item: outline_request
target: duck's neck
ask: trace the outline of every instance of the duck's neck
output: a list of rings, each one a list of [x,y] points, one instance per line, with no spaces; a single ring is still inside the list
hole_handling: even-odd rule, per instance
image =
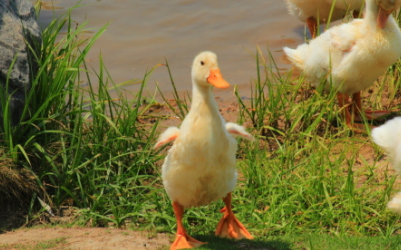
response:
[[[364,19],[368,22],[373,26],[377,26],[377,20],[379,11],[379,7],[376,3],[375,0],[366,0],[366,8],[365,15]]]
[[[213,93],[210,87],[206,87],[197,85],[198,84],[193,84],[193,92],[192,99],[191,110],[203,113],[204,112],[210,112],[211,115],[217,115],[218,117],[218,109],[216,101],[215,101]]]
[[[379,7],[376,2],[375,0],[366,0],[366,10],[364,19],[368,24],[370,27],[374,27],[376,29],[380,29],[377,22],[378,20],[379,11]],[[395,23],[393,18],[392,15],[390,15],[386,23],[385,28],[391,28],[393,27]]]

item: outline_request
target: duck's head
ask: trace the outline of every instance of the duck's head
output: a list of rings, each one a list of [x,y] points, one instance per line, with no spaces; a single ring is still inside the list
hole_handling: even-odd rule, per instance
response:
[[[217,57],[214,53],[209,51],[205,51],[198,54],[195,58],[192,67],[192,79],[193,83],[198,85],[200,87],[209,87],[212,85],[218,88],[227,88],[231,85],[223,78],[221,74],[218,66]]]
[[[377,19],[377,23],[380,28],[384,28],[386,24],[388,18],[391,14],[393,12],[399,9],[401,5],[401,0],[376,0],[376,4],[378,5],[379,9],[378,17]]]
[[[388,11],[392,12],[400,8],[401,4],[401,0],[376,0],[377,5],[381,8],[386,11]]]

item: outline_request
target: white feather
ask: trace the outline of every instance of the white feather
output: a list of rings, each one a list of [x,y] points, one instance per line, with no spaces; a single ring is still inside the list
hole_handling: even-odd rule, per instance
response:
[[[383,149],[389,156],[392,161],[393,168],[401,174],[401,117],[397,117],[372,130],[372,135],[373,141]],[[401,191],[393,197],[393,198],[387,205],[388,208],[394,212],[401,214]]]
[[[396,213],[401,214],[401,192],[398,192],[387,205],[387,208]]]
[[[159,147],[168,143],[175,140],[179,135],[180,131],[177,127],[170,127],[160,135],[154,147],[155,148]]]
[[[235,136],[240,136],[250,141],[253,141],[254,139],[252,135],[246,131],[244,127],[235,123],[229,122],[225,124],[227,131]]]
[[[372,135],[373,141],[383,149],[389,156],[392,161],[394,169],[401,173],[401,117],[397,117],[372,130]]]
[[[350,11],[354,10],[358,11],[362,10],[362,5],[363,7],[364,0],[327,0],[325,1],[331,5],[334,3],[335,9],[350,10]]]
[[[319,21],[319,23],[323,23],[327,22],[329,18],[331,12],[331,21],[342,19],[348,11],[359,10],[363,4],[363,0],[337,0],[332,11],[332,5],[334,0],[286,0],[287,7],[290,14],[296,17],[300,20],[304,22],[311,17]]]

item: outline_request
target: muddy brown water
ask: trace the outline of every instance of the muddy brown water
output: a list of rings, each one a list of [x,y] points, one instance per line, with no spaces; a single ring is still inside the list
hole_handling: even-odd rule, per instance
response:
[[[170,65],[175,82],[179,90],[191,90],[190,69],[193,59],[198,52],[208,50],[215,52],[218,56],[220,67],[224,77],[233,85],[238,85],[240,89],[249,90],[249,84],[252,78],[256,78],[256,63],[254,58],[258,45],[267,58],[269,48],[280,70],[288,70],[291,66],[284,62],[282,48],[284,46],[295,47],[304,41],[305,24],[287,13],[285,2],[281,0],[257,0],[251,1],[241,0],[237,1],[191,0],[82,0],[79,7],[71,11],[72,18],[79,23],[88,22],[87,27],[96,30],[109,23],[107,30],[97,41],[90,52],[88,57],[90,65],[97,69],[99,53],[101,53],[108,70],[116,83],[120,83],[136,78],[142,78],[146,70],[157,64],[162,63],[167,59]],[[54,17],[63,13],[76,4],[79,0],[61,0],[55,1],[45,0],[39,22],[42,27],[46,27]],[[167,93],[172,91],[167,69],[159,66],[150,77],[148,87],[150,91],[154,92],[156,83]],[[123,88],[134,92],[139,89],[137,85],[127,85]],[[50,10],[54,6],[55,10]]]

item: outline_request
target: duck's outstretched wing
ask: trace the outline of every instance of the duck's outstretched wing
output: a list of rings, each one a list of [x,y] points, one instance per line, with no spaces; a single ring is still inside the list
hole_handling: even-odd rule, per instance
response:
[[[228,132],[234,135],[244,137],[242,138],[246,139],[250,141],[253,141],[254,139],[252,135],[246,131],[244,127],[239,125],[238,124],[229,122],[230,123],[226,123],[225,126]]]
[[[170,142],[173,141],[179,136],[180,132],[179,128],[175,127],[170,127],[160,135],[158,140],[155,145],[154,148],[157,148]]]

